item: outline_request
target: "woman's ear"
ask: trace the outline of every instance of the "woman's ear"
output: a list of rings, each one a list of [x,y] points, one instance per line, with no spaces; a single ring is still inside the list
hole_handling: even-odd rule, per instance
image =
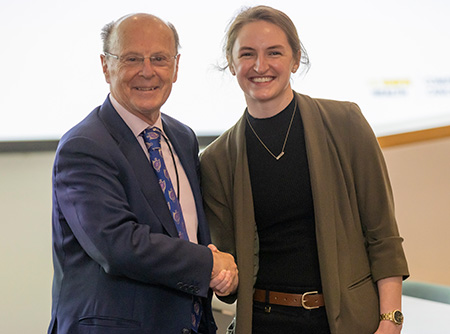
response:
[[[298,69],[300,65],[301,57],[301,51],[299,50],[296,57],[295,56],[295,61],[293,65],[291,71],[293,72],[291,73],[296,73],[296,72]]]
[[[229,64],[229,69],[232,75],[235,76],[236,74],[233,64]]]
[[[232,75],[235,76],[236,74],[233,64],[232,60],[232,56],[228,56],[226,57],[227,59],[228,67]]]

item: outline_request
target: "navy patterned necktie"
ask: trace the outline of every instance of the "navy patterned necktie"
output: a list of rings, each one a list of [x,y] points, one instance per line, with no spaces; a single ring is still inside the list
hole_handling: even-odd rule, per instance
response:
[[[151,164],[156,175],[170,211],[174,222],[177,229],[179,238],[190,241],[189,240],[181,208],[167,169],[161,152],[161,133],[159,129],[154,127],[143,131],[143,137],[149,153]],[[193,300],[192,315],[192,329],[197,332],[201,317],[201,305],[200,298],[194,296]]]
[[[159,129],[153,127],[153,128],[144,130],[144,140],[148,149],[152,166],[158,179],[162,191],[164,195],[169,209],[171,213],[177,229],[179,237],[185,240],[189,240],[185,224],[180,205],[163,158],[161,152],[161,135]]]

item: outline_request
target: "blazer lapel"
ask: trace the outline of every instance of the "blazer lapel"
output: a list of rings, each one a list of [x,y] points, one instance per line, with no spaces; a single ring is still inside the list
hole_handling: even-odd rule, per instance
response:
[[[327,133],[322,118],[321,111],[311,98],[303,95],[297,94],[297,99],[304,126],[307,155],[310,172],[312,192],[315,210],[316,230],[316,235],[318,246],[319,259],[322,276],[327,277],[323,282],[323,288],[328,312],[337,318],[339,314],[340,296],[335,286],[339,286],[339,269],[337,265],[337,247],[335,217],[338,210],[335,206],[336,203],[333,197],[334,192],[329,190],[334,184],[333,179],[332,162],[328,153],[330,151],[329,144],[327,140]]]
[[[131,130],[128,127],[112,106],[108,97],[100,109],[99,115],[111,135],[116,141],[121,152],[125,156],[134,172],[143,193],[148,203],[150,208],[161,224],[170,236],[178,238],[178,234],[163,194],[161,191],[158,180],[146,156]],[[150,222],[139,222],[148,224]]]

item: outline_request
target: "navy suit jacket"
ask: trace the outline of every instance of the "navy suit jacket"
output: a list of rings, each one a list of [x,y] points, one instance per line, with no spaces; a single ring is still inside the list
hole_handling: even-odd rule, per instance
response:
[[[199,245],[180,239],[156,177],[146,156],[132,132],[115,110],[107,97],[103,105],[95,109],[82,121],[62,137],[56,153],[53,172],[53,256],[54,268],[52,317],[48,332],[70,334],[79,333],[102,334],[188,333],[191,325],[192,295],[203,297],[206,333],[216,333],[210,305],[212,292],[209,288],[210,277],[213,263],[212,253],[205,245],[210,244],[210,237],[203,210],[198,175],[198,144],[193,130],[167,115],[162,115],[163,126],[182,164],[191,185],[197,208]]]

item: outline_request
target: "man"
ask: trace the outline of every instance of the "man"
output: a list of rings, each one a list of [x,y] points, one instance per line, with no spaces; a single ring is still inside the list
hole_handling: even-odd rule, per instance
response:
[[[189,333],[193,330],[202,333],[216,333],[210,305],[213,290],[218,294],[227,294],[235,290],[237,285],[237,270],[232,256],[217,250],[211,243],[203,211],[198,176],[198,143],[192,130],[169,116],[160,113],[160,109],[169,96],[178,71],[178,36],[174,27],[149,14],[133,14],[107,25],[102,32],[104,51],[101,60],[105,78],[110,87],[110,93],[102,106],[96,108],[80,123],[63,136],[56,153],[53,175],[53,245],[54,273],[52,318],[48,333],[109,333],[156,333],[160,334]],[[156,137],[161,139],[158,162],[165,162],[168,174],[160,175],[148,141]],[[162,186],[167,181],[171,196],[166,198]]]

